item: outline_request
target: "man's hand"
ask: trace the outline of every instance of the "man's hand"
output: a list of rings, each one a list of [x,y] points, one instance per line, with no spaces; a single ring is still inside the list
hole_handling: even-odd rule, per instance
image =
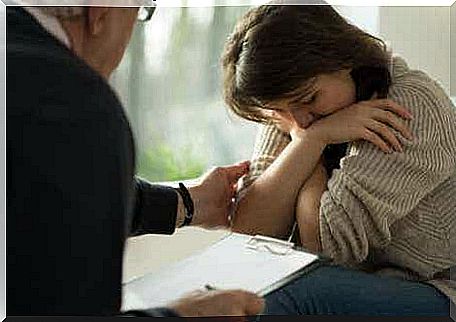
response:
[[[169,307],[182,317],[204,317],[227,316],[239,317],[246,316],[253,316],[261,313],[264,308],[264,300],[254,294],[240,290],[234,290],[232,291],[199,291],[192,293],[185,297],[169,305]]]
[[[220,228],[229,226],[229,218],[233,205],[233,199],[237,190],[237,182],[243,176],[248,173],[250,165],[249,160],[236,165],[216,168],[203,176],[199,185],[189,188],[190,193],[194,202],[195,210],[194,218],[192,224],[198,226],[208,229]]]

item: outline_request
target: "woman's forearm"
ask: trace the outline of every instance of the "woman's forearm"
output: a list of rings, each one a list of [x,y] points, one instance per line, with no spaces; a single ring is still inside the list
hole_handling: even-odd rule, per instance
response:
[[[290,229],[295,219],[294,215],[297,196],[302,186],[311,175],[322,154],[325,146],[309,136],[304,136],[296,140],[290,141],[290,143],[273,163],[247,190],[244,196],[239,202],[233,221],[233,230],[239,232],[250,234],[261,234],[281,238],[285,238]]]

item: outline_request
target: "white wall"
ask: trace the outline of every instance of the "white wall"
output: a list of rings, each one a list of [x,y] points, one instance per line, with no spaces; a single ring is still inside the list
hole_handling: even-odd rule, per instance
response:
[[[403,56],[407,61],[411,67],[423,70],[439,81],[449,93],[450,86],[450,7],[380,7],[379,14],[379,33],[380,37],[388,42],[394,52]]]
[[[439,81],[449,93],[451,86],[451,95],[456,97],[456,3],[451,7],[408,7],[336,6],[336,10],[349,20],[368,32],[387,41],[395,53],[404,56],[411,67],[424,70]],[[455,79],[451,83],[451,76]]]
[[[365,6],[361,7],[357,6],[335,6],[335,9],[343,16],[352,23],[369,33],[373,35],[378,36],[379,28],[379,7],[369,6]]]

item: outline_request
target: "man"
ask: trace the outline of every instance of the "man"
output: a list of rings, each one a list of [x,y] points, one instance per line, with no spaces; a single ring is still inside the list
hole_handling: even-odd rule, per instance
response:
[[[8,272],[7,315],[118,315],[121,303],[122,258],[125,240],[129,236],[150,233],[172,234],[176,227],[189,222],[183,218],[190,211],[184,188],[181,195],[171,188],[156,186],[134,177],[135,161],[132,135],[122,107],[106,80],[122,59],[137,18],[138,8],[87,7],[9,7],[7,11],[7,226],[7,268]],[[195,208],[192,224],[210,228],[228,225],[227,215],[237,180],[247,172],[248,162],[233,166],[216,169],[203,178],[200,184],[188,189]],[[196,292],[166,307],[140,312],[127,312],[128,315],[177,316],[255,315],[263,309],[263,301],[254,295],[243,291],[213,292]]]

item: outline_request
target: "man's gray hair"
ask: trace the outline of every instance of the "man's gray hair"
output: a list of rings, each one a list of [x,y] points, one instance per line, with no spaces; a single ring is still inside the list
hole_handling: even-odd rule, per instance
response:
[[[45,14],[56,17],[60,19],[71,19],[82,15],[86,6],[95,6],[118,7],[130,7],[149,6],[154,4],[156,0],[23,0],[22,3],[33,6],[38,5],[40,10]]]
[[[77,7],[71,6],[73,7],[39,7],[40,11],[47,15],[57,17],[55,18],[64,19],[70,19],[75,18],[81,16],[84,12],[84,7]]]

